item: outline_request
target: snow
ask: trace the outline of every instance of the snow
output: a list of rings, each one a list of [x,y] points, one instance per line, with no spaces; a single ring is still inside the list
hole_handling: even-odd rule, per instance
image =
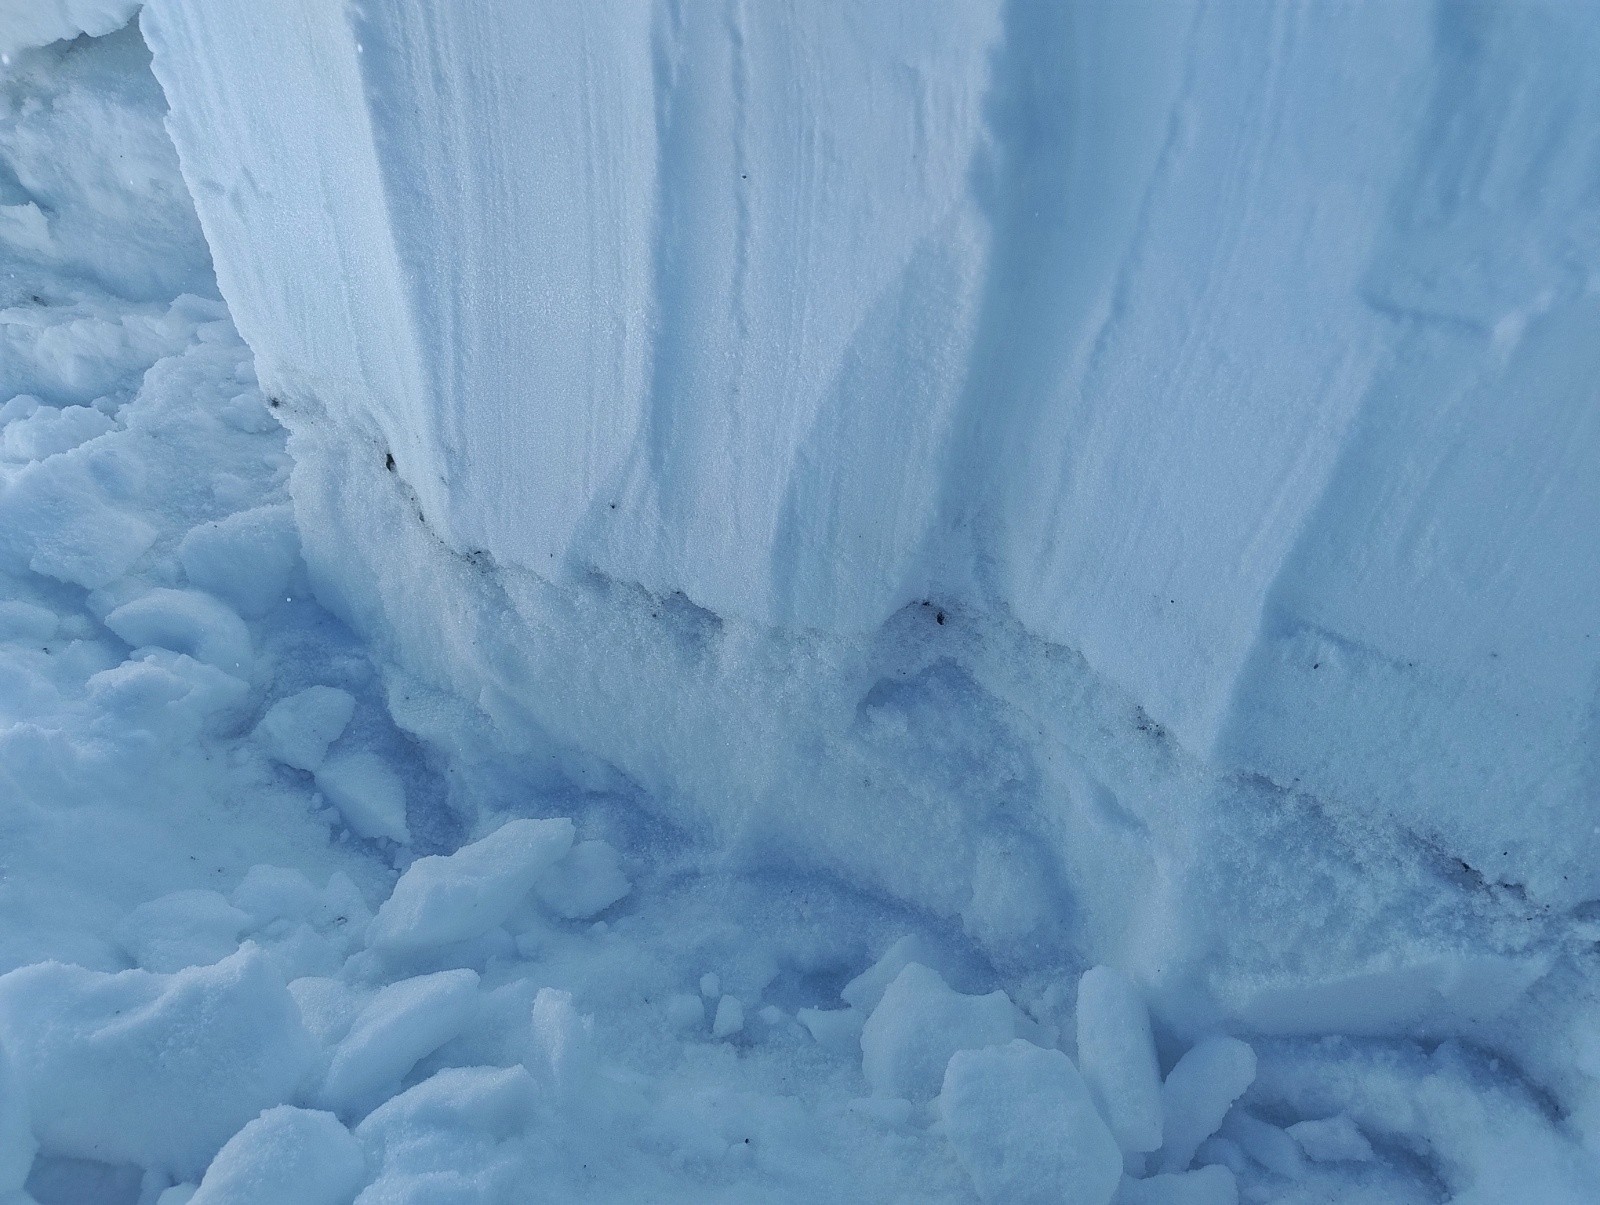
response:
[[[937,1095],[946,1066],[957,1052],[1010,1042],[1017,1030],[1017,1017],[1013,1004],[1001,990],[980,996],[962,994],[951,989],[935,970],[912,962],[897,975],[865,1023],[861,1034],[862,1072],[874,1094],[924,1100]]]
[[[1100,965],[1087,970],[1079,981],[1076,1009],[1077,1064],[1097,1106],[1124,1154],[1144,1154],[1162,1146],[1164,1120],[1161,1079],[1147,1010],[1134,985],[1120,971]]]
[[[1595,836],[1595,320],[1596,22],[1573,7],[1035,6],[968,0],[862,6],[206,3],[0,3],[0,1192],[4,1205],[589,1201],[1592,1202],[1600,1175]]]
[[[374,949],[402,955],[478,937],[503,923],[544,874],[573,848],[573,826],[569,820],[516,819],[508,822],[489,835],[446,856],[430,856],[414,862],[399,879],[392,894],[379,908],[368,939]]]
[[[366,1164],[362,1149],[351,1134],[331,1114],[284,1106],[265,1111],[236,1133],[215,1157],[188,1205],[349,1205],[366,1181]]]
[[[959,1051],[949,1060],[937,1106],[957,1156],[984,1202],[1044,1203],[1070,1201],[1091,1205],[1109,1205],[1121,1179],[1123,1158],[1111,1133],[1092,1102],[1087,1088],[1067,1055],[1018,1040],[1003,1046]]]

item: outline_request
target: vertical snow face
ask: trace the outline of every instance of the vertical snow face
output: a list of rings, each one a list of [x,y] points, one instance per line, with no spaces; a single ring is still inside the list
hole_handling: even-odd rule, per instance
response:
[[[320,4],[148,0],[142,20],[220,281],[268,388],[295,402],[302,460],[296,498],[310,556],[347,615],[388,636],[418,679],[471,699],[496,722],[596,754],[673,806],[737,829],[759,812],[771,836],[916,894],[946,874],[989,882],[990,912],[1027,919],[973,844],[988,825],[951,792],[889,802],[882,849],[865,850],[843,815],[844,763],[796,771],[881,704],[880,651],[904,638],[890,616],[931,595],[1067,648],[1212,769],[1245,771],[1351,811],[1390,816],[1482,874],[1568,901],[1600,892],[1591,813],[1600,736],[1599,421],[1593,384],[1600,341],[1596,25],[1573,6],[909,3]],[[412,506],[447,549],[493,571],[438,569],[427,592],[362,542]],[[1045,841],[1042,876],[1094,860],[1055,849],[1084,793],[1033,767],[1049,786],[1018,830]],[[911,870],[900,806],[964,852]],[[957,715],[983,655],[946,674],[929,644],[917,662]],[[577,638],[622,629],[632,658]],[[669,674],[643,661],[669,644],[684,660]],[[761,755],[712,761],[756,732]],[[1048,691],[1006,705],[1044,716]]]
[[[758,620],[862,630],[924,586],[920,560],[949,462],[949,421],[960,393],[984,251],[983,227],[971,186],[998,23],[994,1],[842,6],[805,4],[367,5],[354,17],[328,5],[220,6],[153,4],[144,18],[213,241],[232,248],[224,289],[241,296],[240,327],[265,348],[274,383],[375,423],[431,522],[450,544],[557,577],[584,566]]]

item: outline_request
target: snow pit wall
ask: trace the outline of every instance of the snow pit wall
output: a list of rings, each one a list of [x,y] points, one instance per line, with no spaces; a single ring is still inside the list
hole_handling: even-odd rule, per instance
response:
[[[1367,826],[1340,847],[1355,864],[1392,841],[1562,905],[1600,895],[1594,801],[1600,794],[1600,404],[1600,234],[1593,183],[1600,174],[1600,35],[1575,6],[840,4],[246,4],[151,0],[141,18],[224,296],[295,431],[297,511],[324,596],[392,653],[395,704],[420,731],[466,750],[482,738],[555,779],[640,787],[671,814],[746,850],[781,849],[952,917],[999,949],[1058,941],[1169,967],[1216,954],[1182,917],[1218,844],[1267,842],[1288,793]],[[1155,884],[1132,916],[1128,882]]]

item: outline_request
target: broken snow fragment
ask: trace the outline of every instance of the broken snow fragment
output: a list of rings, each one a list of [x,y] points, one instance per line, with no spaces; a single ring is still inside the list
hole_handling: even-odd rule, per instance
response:
[[[535,888],[538,897],[553,912],[566,919],[577,920],[593,917],[628,894],[631,884],[621,869],[619,856],[614,848],[604,841],[592,840],[578,843],[540,877]]]
[[[982,1201],[1014,1205],[1072,1203],[1076,1205],[1108,1205],[1121,1179],[1123,1160],[1117,1144],[1098,1112],[1078,1071],[1063,1052],[1038,1047],[1020,1039],[1003,1046],[957,1051],[949,1060],[937,1106],[952,1148]]]
[[[347,692],[333,687],[316,685],[280,700],[269,709],[256,727],[254,735],[275,759],[296,769],[314,772],[323,763],[329,747],[344,731],[354,713],[355,699]]]
[[[335,1051],[320,1094],[321,1102],[342,1116],[362,1116],[394,1092],[415,1063],[458,1035],[471,1016],[477,1000],[478,974],[470,970],[456,969],[402,980],[382,988],[358,1015]]]
[[[895,941],[873,965],[850,981],[840,992],[840,996],[848,1004],[868,1015],[876,1007],[889,985],[909,963],[916,962],[928,967],[938,968],[937,956],[930,943],[919,934],[909,934]]]
[[[1374,1159],[1374,1152],[1370,1142],[1352,1120],[1343,1113],[1329,1118],[1299,1121],[1287,1127],[1287,1132],[1298,1144],[1307,1157],[1316,1162],[1367,1162]]]
[[[400,878],[391,895],[379,909],[368,933],[370,947],[390,954],[414,952],[477,937],[502,924],[542,875],[573,846],[573,826],[569,819],[515,819],[480,840],[447,855],[419,858]]]
[[[712,1031],[714,1038],[723,1039],[741,1031],[744,1026],[744,1010],[742,1002],[736,997],[724,995],[719,1002],[714,1017]]]
[[[1078,1065],[1102,1115],[1125,1153],[1145,1153],[1156,1150],[1162,1143],[1163,1122],[1160,1073],[1146,1005],[1129,979],[1120,971],[1100,965],[1085,972],[1080,981],[1077,1002]]]
[[[350,1205],[366,1181],[366,1161],[360,1145],[345,1127],[329,1113],[288,1106],[267,1109],[230,1138],[209,1167],[188,1205]]]
[[[238,512],[193,528],[179,544],[178,555],[189,583],[224,600],[248,617],[259,617],[283,600],[299,557],[299,544],[291,510],[287,505],[271,505]]]
[[[164,588],[156,588],[110,612],[105,619],[106,626],[133,648],[154,647],[178,652],[240,678],[249,678],[254,659],[249,631],[238,615],[220,601],[199,591]]]
[[[404,844],[410,840],[406,817],[406,799],[403,782],[382,758],[367,749],[327,758],[316,771],[316,785],[337,809],[351,830],[366,839],[386,838]]]
[[[1200,1144],[1218,1130],[1231,1107],[1252,1083],[1256,1072],[1256,1057],[1250,1046],[1233,1037],[1215,1036],[1204,1039],[1183,1055],[1167,1077],[1162,1090],[1165,1137],[1157,1159],[1159,1171],[1178,1172],[1188,1168]]]
[[[950,988],[937,972],[919,963],[910,963],[895,977],[862,1029],[863,1073],[874,1094],[927,1100],[937,1094],[948,1061],[957,1051],[1007,1043],[1016,1036],[1017,1011],[1002,990],[981,996],[965,995]]]
[[[27,1093],[36,1136],[50,1151],[69,1157],[131,1163],[195,1180],[226,1140],[263,1109],[288,1100],[308,1067],[313,1049],[290,994],[260,952],[248,946],[218,964],[162,975],[140,970],[106,973],[51,962],[32,965],[0,977],[0,1038]]]
[[[117,927],[117,940],[142,969],[169,974],[191,966],[208,966],[221,960],[238,948],[239,939],[251,918],[216,891],[200,889],[174,892],[136,907]]]

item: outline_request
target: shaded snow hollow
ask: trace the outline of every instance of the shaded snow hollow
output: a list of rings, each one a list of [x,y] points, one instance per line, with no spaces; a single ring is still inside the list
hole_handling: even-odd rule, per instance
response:
[[[1600,1177],[1600,1019],[1595,962],[1593,554],[1595,191],[1594,23],[1565,8],[921,7],[258,5],[151,0],[132,29],[122,0],[64,0],[0,14],[0,1192],[3,1205],[340,1205],[453,1200],[1281,1202],[1594,1201]]]

